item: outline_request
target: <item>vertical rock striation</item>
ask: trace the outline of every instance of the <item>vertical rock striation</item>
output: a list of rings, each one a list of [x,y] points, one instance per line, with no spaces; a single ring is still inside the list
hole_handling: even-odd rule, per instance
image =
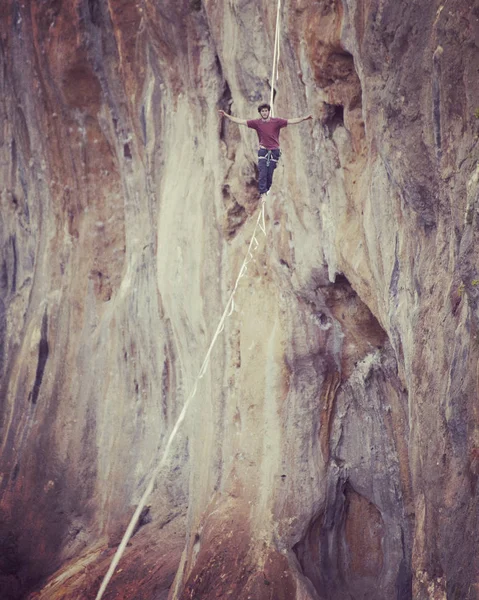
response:
[[[195,400],[105,598],[305,600],[472,600],[479,596],[478,513],[479,436],[477,398],[479,272],[477,266],[478,186],[479,10],[473,2],[405,0],[285,0],[282,15],[280,79],[276,87],[276,114],[290,118],[312,112],[315,120],[282,131],[283,156],[266,209],[266,234],[260,240]],[[194,382],[246,252],[257,208],[254,133],[218,118],[218,108],[252,119],[260,101],[269,99],[276,3],[245,0],[44,0],[35,3],[5,0],[0,8],[0,176],[2,181],[0,227],[0,588],[5,599],[94,598],[107,567]]]

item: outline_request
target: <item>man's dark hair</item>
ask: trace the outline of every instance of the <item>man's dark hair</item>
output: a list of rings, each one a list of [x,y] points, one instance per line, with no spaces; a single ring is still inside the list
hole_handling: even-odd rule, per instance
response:
[[[259,106],[258,107],[258,112],[261,113],[261,110],[265,108],[267,108],[271,113],[271,108],[270,104],[266,103],[264,103]]]

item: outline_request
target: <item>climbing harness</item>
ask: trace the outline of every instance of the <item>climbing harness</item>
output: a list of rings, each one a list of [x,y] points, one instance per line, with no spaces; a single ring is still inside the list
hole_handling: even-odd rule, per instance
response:
[[[258,160],[266,160],[266,166],[269,167],[270,165],[271,160],[274,160],[272,161],[277,162],[272,158],[272,154],[271,150],[268,150],[267,154],[264,156],[260,156],[259,155]]]
[[[279,151],[277,159],[273,153],[273,150],[268,150],[265,156],[258,156],[258,160],[266,160],[266,166],[269,167],[271,162],[276,163],[278,163],[281,155],[281,149],[276,149]]]
[[[161,470],[166,464],[170,449],[192,401],[197,392],[199,382],[205,375],[210,359],[213,348],[219,336],[224,329],[226,319],[231,315],[235,307],[234,298],[240,282],[247,272],[249,263],[254,259],[254,253],[259,246],[257,234],[260,230],[266,237],[265,214],[265,196],[263,196],[255,225],[247,251],[231,293],[196,379],[192,390],[186,400],[168,439],[161,459],[152,474],[148,484],[129,523],[124,535],[94,600],[101,600],[103,595],[134,532],[141,514],[145,507],[147,500],[154,488],[155,482]],[[279,31],[281,0],[278,0],[272,74],[271,81],[271,113],[273,117],[274,83],[278,78],[279,48]],[[267,162],[268,167],[270,160],[277,162],[269,150]]]

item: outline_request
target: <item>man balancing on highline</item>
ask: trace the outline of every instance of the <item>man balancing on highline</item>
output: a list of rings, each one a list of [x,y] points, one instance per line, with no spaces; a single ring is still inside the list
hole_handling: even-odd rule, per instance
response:
[[[312,115],[291,119],[286,119],[270,117],[271,106],[265,102],[258,107],[258,111],[261,115],[261,119],[248,120],[240,119],[232,116],[221,110],[219,111],[222,116],[240,125],[244,125],[256,130],[259,140],[258,161],[259,178],[258,185],[260,195],[267,194],[272,184],[273,174],[280,156],[279,140],[280,130],[288,125],[300,123],[307,120],[312,119]]]

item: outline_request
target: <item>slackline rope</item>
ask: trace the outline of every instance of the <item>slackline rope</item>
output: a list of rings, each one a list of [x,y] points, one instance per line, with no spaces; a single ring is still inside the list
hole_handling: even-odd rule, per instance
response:
[[[246,273],[248,264],[254,259],[254,253],[259,245],[256,235],[259,228],[266,237],[265,218],[265,200],[263,196],[254,230],[249,244],[248,249],[232,291],[209,347],[192,389],[170,434],[160,462],[154,470],[147,486],[133,515],[94,600],[101,600],[104,593],[133,534],[138,521],[148,499],[154,488],[155,481],[161,469],[165,466],[170,449],[192,401],[196,394],[199,381],[205,375],[213,348],[224,328],[226,319],[231,315],[234,309],[234,298],[240,281]],[[271,84],[271,116],[274,116],[274,85],[280,75],[278,70],[280,47],[280,16],[281,0],[278,0],[275,35]]]
[[[161,460],[155,469],[135,511],[109,568],[104,578],[95,600],[101,599],[132,535],[139,518],[153,489],[157,476],[165,464],[172,444],[188,410],[190,404],[196,394],[199,380],[205,375],[213,348],[224,327],[226,319],[231,315],[234,309],[234,298],[240,281],[246,273],[248,265],[254,258],[254,253],[259,245],[256,235],[259,229],[266,236],[265,217],[265,199],[263,199],[246,255],[241,267],[232,291],[198,374],[196,378],[194,386],[185,403],[174,427],[169,437]]]

